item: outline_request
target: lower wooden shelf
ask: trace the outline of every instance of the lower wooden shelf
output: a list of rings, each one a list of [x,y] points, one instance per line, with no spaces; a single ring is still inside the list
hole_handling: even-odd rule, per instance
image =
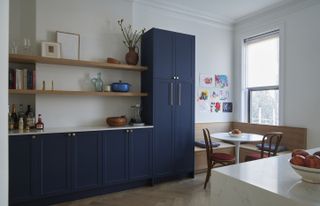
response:
[[[131,92],[101,92],[81,91],[74,91],[54,90],[23,90],[9,89],[9,94],[13,94],[30,95],[37,95],[35,94],[44,95],[65,95],[84,96],[106,96],[125,97],[140,97],[149,95],[147,93]]]

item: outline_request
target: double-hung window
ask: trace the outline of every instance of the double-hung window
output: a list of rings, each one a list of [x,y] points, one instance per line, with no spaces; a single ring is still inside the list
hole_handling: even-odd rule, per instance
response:
[[[245,82],[248,100],[247,103],[247,115],[249,123],[277,125],[279,124],[279,54],[279,31],[275,30],[267,33],[248,38],[244,40],[245,56]]]

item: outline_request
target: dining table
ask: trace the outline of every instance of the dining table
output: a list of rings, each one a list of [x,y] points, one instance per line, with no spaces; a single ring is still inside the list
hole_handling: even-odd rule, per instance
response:
[[[221,133],[214,133],[210,135],[211,137],[217,139],[230,142],[234,144],[235,146],[235,152],[236,164],[239,164],[239,162],[240,154],[239,156],[240,150],[240,144],[243,142],[257,142],[262,140],[263,139],[263,135],[251,133],[243,133],[236,135],[232,134],[229,132],[225,132]]]

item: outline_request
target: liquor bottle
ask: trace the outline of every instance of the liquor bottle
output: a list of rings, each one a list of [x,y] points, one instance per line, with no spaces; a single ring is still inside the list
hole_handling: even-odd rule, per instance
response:
[[[19,131],[23,131],[24,127],[24,124],[23,117],[20,117],[19,122],[19,126],[18,127]]]
[[[34,114],[32,110],[31,105],[28,105],[28,108],[26,114],[25,112],[26,122],[25,121],[26,126],[28,126],[30,128],[34,128],[35,125],[35,121]]]
[[[19,120],[21,117],[24,118],[24,114],[25,114],[23,110],[23,104],[19,104],[19,109],[18,116]]]
[[[13,130],[14,128],[14,123],[11,116],[10,105],[8,105],[9,109],[8,110],[8,128],[9,130]]]
[[[14,129],[18,129],[18,120],[19,122],[18,117],[16,113],[16,107],[14,103],[12,106],[12,108],[11,117],[14,125]]]
[[[35,128],[41,130],[45,129],[44,128],[44,123],[42,122],[42,118],[40,113],[38,116],[38,120],[36,124],[35,123]]]

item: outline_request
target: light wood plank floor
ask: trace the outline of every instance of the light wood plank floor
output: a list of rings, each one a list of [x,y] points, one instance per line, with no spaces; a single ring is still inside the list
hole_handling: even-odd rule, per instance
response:
[[[209,183],[206,190],[203,189],[203,186],[205,178],[205,174],[196,175],[194,179],[185,179],[177,181],[166,183],[159,184],[152,187],[150,186],[113,193],[108,194],[64,203],[55,206],[206,206],[210,206],[214,205],[210,193],[211,184]],[[212,179],[209,181],[213,181]]]

